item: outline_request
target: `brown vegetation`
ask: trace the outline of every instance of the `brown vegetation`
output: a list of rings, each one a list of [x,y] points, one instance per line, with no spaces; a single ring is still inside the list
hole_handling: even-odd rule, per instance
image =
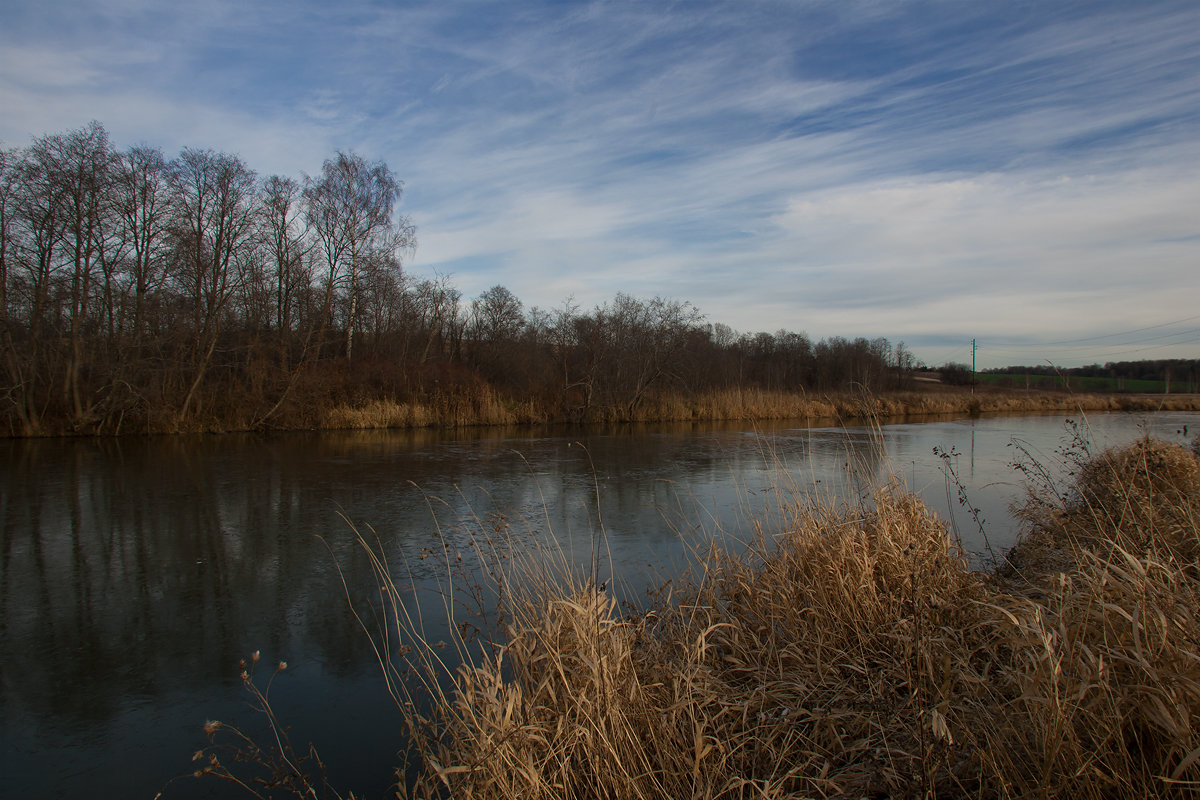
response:
[[[811,424],[906,419],[954,414],[1116,411],[1200,410],[1200,396],[1178,395],[1080,395],[1050,392],[1020,393],[993,392],[973,394],[963,391],[933,392],[907,391],[878,394],[847,392],[817,395],[750,388],[715,390],[690,397],[679,395],[657,395],[646,400],[632,413],[610,407],[594,408],[583,421],[608,423],[629,422],[673,422],[801,420]],[[336,406],[325,413],[317,424],[305,427],[351,428],[457,427],[475,425],[543,424],[580,421],[529,401],[519,404],[502,400],[494,391],[485,390],[478,396],[444,397],[430,403],[399,403],[377,399],[354,406]]]
[[[623,614],[602,587],[547,571],[545,558],[505,556],[494,574],[508,624],[502,640],[445,679],[438,652],[417,637],[382,560],[377,561],[395,616],[379,645],[412,732],[415,761],[406,787],[414,796],[495,798],[924,797],[1018,798],[1035,797],[1129,798],[1194,796],[1200,786],[1200,580],[1197,568],[1200,474],[1193,454],[1172,445],[1147,440],[1088,462],[1073,485],[1028,507],[1032,531],[998,575],[971,572],[935,515],[895,485],[880,489],[868,507],[795,498],[787,533],[738,553],[714,552],[688,591],[678,592],[648,612]],[[413,704],[395,667],[406,651],[434,702]]]
[[[420,278],[402,269],[402,257],[417,244],[411,221],[394,213],[402,184],[384,165],[340,152],[324,164],[321,174],[301,182],[277,175],[260,179],[238,156],[187,147],[173,159],[150,147],[114,148],[99,122],[79,129],[40,137],[23,149],[0,149],[0,434],[21,436],[397,426],[788,418],[828,419],[958,412],[1108,407],[1121,402],[1021,394],[948,397],[915,391],[916,360],[901,341],[835,337],[817,341],[792,331],[740,333],[708,320],[688,302],[619,294],[587,311],[568,301],[554,310],[528,308],[504,286],[495,286],[468,303],[446,277]]]

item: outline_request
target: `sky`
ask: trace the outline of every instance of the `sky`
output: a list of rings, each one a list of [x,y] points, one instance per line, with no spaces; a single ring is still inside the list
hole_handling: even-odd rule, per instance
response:
[[[417,277],[448,276],[468,301],[495,284],[505,285],[529,307],[589,309],[621,293],[691,302],[712,322],[743,332],[791,330],[813,337],[887,337],[929,364],[971,361],[973,339],[979,368],[1019,364],[1075,365],[1150,358],[1200,358],[1200,2],[745,0],[726,2],[374,1],[0,0],[0,142],[11,147],[100,120],[118,148],[147,143],[173,155],[186,145],[235,153],[260,175],[314,176],[338,150],[385,162],[406,184],[399,210],[417,224],[419,245],[405,267]]]

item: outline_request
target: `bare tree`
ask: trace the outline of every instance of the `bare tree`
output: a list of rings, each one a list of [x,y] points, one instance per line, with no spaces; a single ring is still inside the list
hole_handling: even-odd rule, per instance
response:
[[[434,278],[418,282],[413,288],[412,295],[421,334],[424,340],[419,363],[424,365],[434,354],[447,355],[452,353],[462,326],[460,305],[461,293],[452,286],[448,276],[439,275]]]
[[[288,177],[272,176],[263,181],[262,192],[263,213],[262,217],[265,246],[270,260],[274,315],[273,322],[278,336],[281,358],[286,366],[288,345],[297,314],[297,305],[304,290],[308,288],[311,280],[309,257],[311,246],[304,236],[305,230],[302,218],[301,189],[298,182]]]
[[[409,276],[394,266],[369,270],[360,288],[359,316],[361,332],[367,339],[366,345],[370,352],[397,360],[403,360],[411,333],[408,329],[411,316],[409,289]]]
[[[594,405],[607,407],[631,419],[652,390],[683,384],[686,379],[686,350],[690,342],[705,337],[699,328],[704,316],[689,303],[658,298],[645,302],[625,293],[618,293],[613,300],[598,307],[590,314],[579,315],[570,301],[556,314],[551,336],[562,374],[564,398],[574,418],[584,418]]]
[[[621,409],[630,419],[652,388],[680,379],[681,358],[692,330],[703,320],[703,315],[688,302],[672,301],[657,297],[649,301],[643,301],[623,293],[618,293],[613,301],[598,308],[595,316],[602,333],[600,340],[605,350],[599,359],[605,365],[605,376],[602,383],[609,395],[610,404]]]
[[[238,271],[235,259],[240,255],[253,230],[256,182],[254,174],[237,156],[187,148],[171,166],[170,183],[177,208],[176,238],[182,288],[192,315],[192,376],[177,415],[177,422],[181,422],[188,414],[203,379],[211,365],[228,302],[237,288]]]
[[[42,137],[20,150],[0,150],[0,422],[13,432],[120,429],[127,412],[150,431],[205,423],[264,425],[316,420],[324,404],[401,385],[414,394],[475,391],[486,381],[509,398],[573,418],[642,418],[652,397],[670,394],[685,396],[724,386],[761,386],[784,391],[890,387],[903,380],[916,362],[903,343],[834,337],[817,343],[790,331],[741,335],[723,325],[701,326],[702,316],[690,303],[622,294],[584,314],[570,301],[552,312],[529,309],[505,286],[493,286],[465,307],[449,276],[422,279],[403,272],[402,256],[416,245],[412,221],[395,213],[403,186],[385,164],[340,152],[304,183],[275,175],[260,183],[236,156],[188,148],[169,163],[158,150],[142,146],[114,153],[102,125],[92,123],[72,132]],[[334,331],[345,348],[329,347],[328,360],[372,358],[372,369],[319,369],[325,336]]]
[[[472,302],[469,326],[470,352],[477,367],[491,380],[501,380],[514,372],[517,362],[528,360],[517,356],[513,349],[520,338],[526,322],[522,303],[512,292],[502,285],[496,285],[487,290]]]
[[[30,146],[29,157],[44,180],[42,200],[51,207],[47,210],[58,219],[59,255],[67,283],[67,329],[68,343],[62,377],[63,398],[77,425],[86,417],[84,394],[80,386],[85,327],[106,311],[94,308],[96,280],[104,273],[104,303],[111,309],[111,262],[106,264],[105,249],[112,232],[108,188],[113,156],[106,130],[96,121],[78,130],[39,138]]]
[[[9,327],[10,309],[10,289],[11,281],[10,270],[15,257],[18,245],[15,239],[15,226],[13,222],[19,185],[17,170],[20,157],[16,150],[0,148],[0,337],[4,338],[6,346],[11,332]]]
[[[122,238],[127,249],[126,300],[129,306],[124,310],[125,326],[131,335],[133,356],[139,355],[147,332],[149,308],[165,281],[169,230],[173,211],[168,184],[168,165],[161,151],[147,146],[137,146],[121,152],[116,161],[113,195],[113,203],[123,230]]]
[[[18,260],[23,260],[27,229],[22,223],[27,220],[28,203],[25,196],[26,187],[22,174],[25,166],[22,154],[14,149],[0,149],[0,345],[3,349],[3,364],[7,387],[2,398],[4,407],[12,409],[26,435],[38,433],[39,425],[27,355],[16,341],[20,331],[28,332],[32,309],[18,269]],[[26,325],[20,326],[19,319],[25,319]]]
[[[564,411],[575,421],[581,421],[591,409],[596,382],[598,342],[597,328],[592,318],[578,314],[579,306],[570,295],[563,302],[561,306],[546,314],[544,322],[546,343],[554,361],[559,379],[558,389]]]
[[[501,285],[496,285],[487,290],[472,302],[472,335],[481,341],[504,342],[518,338],[525,323],[522,302],[508,289]]]
[[[403,185],[383,162],[369,163],[355,153],[338,153],[336,158],[324,162],[320,179],[307,179],[303,196],[308,204],[308,220],[320,243],[326,264],[323,328],[331,316],[335,292],[341,287],[347,299],[346,322],[346,358],[352,358],[359,302],[360,281],[364,271],[401,267],[399,252],[412,250],[416,244],[415,227],[407,217],[393,218],[394,208],[401,196]]]

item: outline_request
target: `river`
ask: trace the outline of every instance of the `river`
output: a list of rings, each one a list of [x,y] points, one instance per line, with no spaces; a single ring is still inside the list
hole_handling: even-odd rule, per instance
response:
[[[1145,431],[1180,443],[1200,431],[1199,414],[1162,413],[945,419],[867,428],[805,428],[787,424],[627,426],[601,429],[530,429],[471,432],[337,432],[199,437],[0,441],[0,764],[5,796],[27,798],[82,796],[151,798],[166,785],[165,798],[237,796],[228,784],[172,778],[191,771],[190,755],[206,743],[201,726],[207,718],[262,728],[246,704],[237,662],[255,650],[289,665],[272,686],[272,703],[298,745],[316,744],[335,786],[367,799],[386,796],[401,739],[398,711],[391,704],[367,640],[349,612],[338,565],[355,594],[374,583],[347,521],[376,534],[389,562],[426,583],[444,569],[439,541],[470,560],[470,536],[496,531],[525,545],[550,541],[574,563],[585,565],[599,552],[601,579],[613,578],[631,603],[687,565],[696,546],[710,539],[733,540],[749,535],[755,519],[777,526],[779,502],[795,495],[854,497],[895,475],[943,516],[977,565],[1010,546],[1017,531],[1009,507],[1023,496],[1024,474],[1012,465],[1030,457],[1057,471],[1082,439],[1093,449],[1131,440]],[[427,609],[431,631],[445,623]]]

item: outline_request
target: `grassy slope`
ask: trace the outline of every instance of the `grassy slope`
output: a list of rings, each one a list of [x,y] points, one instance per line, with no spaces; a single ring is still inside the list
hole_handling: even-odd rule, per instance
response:
[[[1029,388],[1045,390],[1063,390],[1068,388],[1073,391],[1094,392],[1125,392],[1163,394],[1167,387],[1164,381],[1156,380],[1117,379],[1104,377],[1080,376],[1064,377],[1060,376],[977,373],[975,377],[977,382],[984,385],[1014,388]],[[1176,382],[1171,385],[1177,391],[1187,391],[1187,382]]]

